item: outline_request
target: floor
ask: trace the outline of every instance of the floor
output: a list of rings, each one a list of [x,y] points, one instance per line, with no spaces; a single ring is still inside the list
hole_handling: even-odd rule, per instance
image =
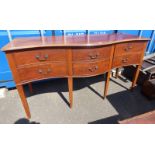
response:
[[[111,79],[107,98],[104,100],[102,96],[104,88],[104,75],[94,77],[74,79],[74,101],[72,110],[68,107],[68,94],[67,79],[54,79],[33,83],[34,94],[32,95],[30,94],[27,86],[25,86],[25,90],[27,98],[29,104],[32,117],[30,120],[27,120],[19,97],[16,89],[10,90],[7,93],[5,98],[0,99],[0,123],[6,124],[11,123],[20,124],[18,123],[32,124],[30,123],[45,124],[55,124],[60,123],[71,124],[69,123],[78,124],[105,124],[118,123],[119,120],[123,120],[155,109],[155,100],[150,101],[142,95],[140,91],[140,87],[136,87],[132,93],[129,89],[131,82],[122,77],[118,79],[112,78]]]

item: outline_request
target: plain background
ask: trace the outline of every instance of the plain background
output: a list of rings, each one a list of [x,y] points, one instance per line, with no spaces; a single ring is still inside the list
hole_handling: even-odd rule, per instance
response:
[[[0,154],[7,155],[29,155],[27,154],[38,155],[58,154],[77,155],[85,154],[89,155],[94,154],[98,155],[102,154],[117,154],[121,155],[128,154],[154,154],[155,125],[79,125],[43,125],[45,124],[35,125],[0,125]],[[41,29],[48,30],[63,29],[67,30],[92,29],[96,30],[97,29],[109,30],[113,29],[140,30],[155,29],[155,21],[154,4],[153,0],[142,1],[128,0],[129,1],[121,0],[109,0],[105,1],[101,0],[90,0],[92,1],[84,0],[58,0],[54,1],[50,0],[24,0],[26,1],[18,0],[5,0],[0,2],[0,29],[7,30],[12,30]]]

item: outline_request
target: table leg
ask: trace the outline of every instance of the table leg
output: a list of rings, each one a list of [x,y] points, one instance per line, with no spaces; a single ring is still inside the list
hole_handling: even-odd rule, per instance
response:
[[[117,68],[116,71],[115,78],[117,79],[119,76],[119,68]]]
[[[16,86],[20,97],[25,111],[26,113],[26,115],[28,119],[32,117],[31,116],[28,104],[26,98],[23,87],[22,85],[17,85],[19,86]]]
[[[28,83],[28,86],[31,94],[33,94],[33,92],[32,83]]]
[[[105,84],[104,95],[104,99],[106,97],[109,85],[110,77],[110,71],[106,73],[106,79]]]
[[[135,86],[140,72],[141,65],[137,65],[136,67],[136,71],[132,82],[131,91]]]
[[[70,107],[71,108],[72,108],[73,102],[73,78],[72,77],[68,77],[68,83],[69,93]]]

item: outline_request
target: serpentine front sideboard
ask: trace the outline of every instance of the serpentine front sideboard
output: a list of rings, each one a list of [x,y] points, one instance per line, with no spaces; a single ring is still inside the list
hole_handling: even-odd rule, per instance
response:
[[[135,75],[133,78],[131,89],[135,86],[138,76],[139,72],[142,62],[147,43],[149,39],[131,35],[118,33],[118,34],[91,35],[75,36],[61,36],[39,37],[19,38],[15,39],[8,44],[4,47],[2,49],[6,54],[13,76],[19,94],[28,119],[31,117],[29,108],[23,88],[23,84],[29,84],[30,91],[32,92],[31,82],[50,78],[57,77],[64,77],[68,78],[69,97],[70,101],[70,107],[72,107],[73,99],[73,78],[82,77],[87,77],[94,76],[106,73],[107,74],[105,83],[104,98],[107,94],[110,77],[110,73],[111,69],[135,64],[137,67]]]

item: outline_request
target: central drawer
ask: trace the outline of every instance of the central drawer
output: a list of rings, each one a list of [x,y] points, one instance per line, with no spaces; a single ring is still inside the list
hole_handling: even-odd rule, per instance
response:
[[[94,61],[102,59],[106,59],[110,58],[111,52],[111,50],[112,46],[104,46],[104,47],[88,48],[81,48],[73,49],[73,60],[74,62],[81,61]]]
[[[110,65],[110,60],[106,60],[104,61],[100,61],[94,62],[88,63],[90,62],[80,63],[73,63],[73,76],[90,76],[102,74],[109,70],[110,68],[109,69]]]
[[[66,63],[50,63],[52,64],[36,65],[31,65],[27,67],[21,68],[19,68],[17,69],[20,79],[21,82],[32,81],[39,79],[49,78],[52,77],[63,77],[67,76],[67,67]]]
[[[14,60],[16,64],[17,67],[24,65],[37,63],[46,62],[52,61],[53,62],[63,62],[67,61],[67,51],[64,49],[50,49],[47,48],[43,49],[38,49],[30,50],[20,51],[13,53]]]

